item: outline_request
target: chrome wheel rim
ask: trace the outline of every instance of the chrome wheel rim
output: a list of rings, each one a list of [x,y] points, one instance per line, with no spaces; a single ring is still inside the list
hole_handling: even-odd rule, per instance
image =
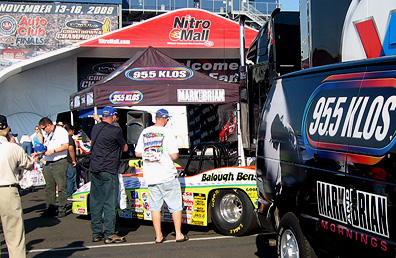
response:
[[[296,238],[293,232],[289,229],[288,229],[283,232],[281,239],[280,247],[281,255],[282,258],[299,258],[299,252],[298,243]]]
[[[228,193],[230,194],[227,194],[221,199],[220,204],[220,212],[222,217],[226,222],[230,223],[234,223],[238,221],[241,218],[243,211],[242,203],[240,199],[234,194]]]

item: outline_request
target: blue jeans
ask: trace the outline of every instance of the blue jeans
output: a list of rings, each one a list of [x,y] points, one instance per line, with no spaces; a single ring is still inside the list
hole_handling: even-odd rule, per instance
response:
[[[67,196],[71,196],[76,189],[76,176],[77,172],[76,167],[73,166],[73,163],[69,163],[68,166],[66,175],[67,179]]]
[[[118,202],[119,186],[118,175],[105,172],[101,172],[99,173],[91,173],[90,207],[91,217],[91,228],[93,232],[93,237],[96,237],[103,232],[105,238],[114,234],[115,230],[117,207]],[[103,231],[102,224],[102,213],[103,215],[103,220],[105,229]]]
[[[33,151],[32,143],[30,142],[23,142],[22,147],[25,152],[30,156]]]

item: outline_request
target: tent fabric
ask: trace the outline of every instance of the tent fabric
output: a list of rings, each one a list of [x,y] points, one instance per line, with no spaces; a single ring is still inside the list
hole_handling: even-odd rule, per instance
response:
[[[239,100],[239,89],[237,84],[228,83],[214,79],[208,76],[190,69],[169,57],[152,47],[150,47],[145,50],[138,53],[127,61],[115,71],[100,81],[88,88],[71,95],[71,110],[77,110],[91,108],[94,106],[100,107],[109,106],[154,105],[175,105],[198,104],[214,104],[237,103]]]
[[[173,19],[177,16],[186,18],[191,17],[197,20],[209,20],[211,24],[209,36],[209,41],[168,41],[169,33],[163,34],[164,39],[158,39],[158,33],[163,33],[158,26],[162,24],[160,18],[155,17],[146,21],[123,28],[117,31],[102,35],[95,39],[91,39],[60,49],[49,52],[17,63],[0,71],[0,103],[1,107],[0,114],[7,116],[13,132],[21,135],[25,133],[32,134],[34,127],[42,117],[47,116],[55,121],[58,113],[69,111],[69,96],[77,90],[77,57],[102,57],[107,58],[114,57],[118,58],[128,56],[129,51],[135,54],[137,50],[146,49],[150,44],[157,48],[162,44],[161,50],[174,58],[198,58],[197,56],[204,58],[234,58],[239,57],[239,33],[236,22],[226,23],[225,27],[214,30],[217,19],[225,19],[218,15],[213,14],[207,18],[199,16],[196,8],[194,12],[190,12],[190,16],[184,16],[188,9],[179,9],[162,15],[172,15]],[[257,33],[256,30],[246,27],[246,48],[248,48]],[[128,44],[117,44],[117,39],[123,39],[124,32],[130,43]],[[225,39],[222,41],[213,40],[214,35]],[[208,11],[201,11],[205,16]],[[200,30],[193,29],[194,34]]]
[[[93,117],[93,115],[95,112],[95,110],[93,109],[88,109],[84,110],[80,110],[79,112],[79,116],[77,117],[82,118],[86,118]],[[97,114],[101,114],[103,110],[104,109],[99,108],[96,110]]]
[[[198,48],[213,49],[240,49],[239,28],[239,23],[202,9],[190,8],[180,9],[162,14],[137,24],[126,27],[116,31],[111,32],[94,39],[85,41],[80,44],[81,47],[126,47],[145,48],[149,46],[156,48],[181,48],[194,49]],[[245,31],[245,44],[248,48],[259,31],[246,26]]]

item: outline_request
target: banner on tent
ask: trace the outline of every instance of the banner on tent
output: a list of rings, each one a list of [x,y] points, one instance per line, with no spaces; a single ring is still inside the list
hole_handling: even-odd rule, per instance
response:
[[[121,58],[78,58],[77,61],[78,72],[77,76],[78,80],[78,91],[82,90],[90,86],[103,79],[122,65],[122,64],[129,59]],[[219,80],[229,82],[237,82],[238,78],[239,60],[237,59],[174,59],[190,68],[191,70],[200,72]]]

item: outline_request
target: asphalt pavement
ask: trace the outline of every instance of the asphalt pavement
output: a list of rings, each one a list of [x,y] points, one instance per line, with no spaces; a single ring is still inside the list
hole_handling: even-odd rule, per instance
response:
[[[274,245],[274,235],[261,232],[241,237],[231,237],[218,234],[211,226],[203,227],[183,225],[182,231],[189,236],[190,240],[182,243],[176,243],[172,223],[163,223],[163,231],[167,241],[161,244],[154,244],[154,230],[150,221],[133,220],[125,219],[117,222],[117,229],[120,235],[126,236],[127,242],[119,244],[104,244],[103,242],[93,243],[90,226],[90,218],[86,216],[80,216],[71,213],[71,202],[68,207],[67,216],[63,218],[53,217],[49,218],[39,216],[45,208],[44,188],[40,187],[34,191],[22,190],[22,204],[24,211],[24,216],[26,236],[27,257],[43,258],[62,257],[152,257],[201,257],[257,257],[274,258],[276,251]],[[2,231],[0,235],[1,247],[1,257],[8,257],[8,254]]]

